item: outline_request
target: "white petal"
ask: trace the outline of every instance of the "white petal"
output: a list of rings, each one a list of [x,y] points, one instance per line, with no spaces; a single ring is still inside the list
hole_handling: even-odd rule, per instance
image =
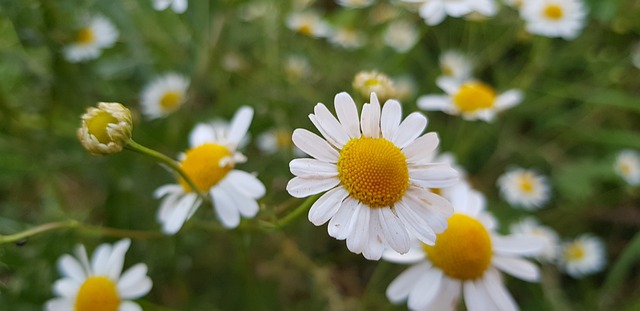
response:
[[[337,165],[314,159],[308,158],[302,158],[300,159],[295,159],[290,162],[290,169],[292,174],[299,177],[304,178],[319,178],[334,177],[338,175]]]
[[[171,194],[165,197],[162,201],[158,210],[157,218],[159,222],[164,223],[168,222],[170,215],[173,211],[177,205],[180,199],[184,196],[181,189],[180,193]]]
[[[339,240],[343,240],[347,238],[352,230],[351,225],[352,224],[351,220],[355,212],[356,207],[359,203],[357,200],[349,197],[347,197],[336,213],[329,222],[328,227],[328,234],[333,237]]]
[[[448,94],[451,95],[456,94],[459,90],[461,86],[461,82],[456,79],[452,78],[444,78],[442,79],[438,79],[436,82],[437,85]]]
[[[47,301],[45,307],[46,311],[70,311],[74,310],[74,302],[68,299],[62,298],[55,298]]]
[[[519,309],[516,303],[511,295],[506,289],[503,284],[498,273],[495,269],[489,269],[481,281],[484,285],[490,297],[493,302],[500,310],[507,311],[515,311]]]
[[[139,263],[126,270],[122,275],[122,276],[118,282],[117,285],[118,292],[125,293],[138,286],[144,279],[148,270],[147,266],[143,263]],[[122,297],[125,298],[133,298],[131,297]]]
[[[410,248],[410,240],[407,232],[402,222],[391,210],[391,208],[385,207],[381,208],[376,208],[378,214],[383,236],[391,248],[398,252],[403,254],[408,252]]]
[[[70,278],[79,283],[82,283],[87,276],[87,274],[80,263],[76,259],[69,255],[65,254],[59,259],[58,264],[59,269],[61,274]]]
[[[368,241],[369,235],[370,217],[371,211],[369,207],[362,204],[358,204],[355,209],[354,213],[352,217],[353,227],[350,234],[346,240],[348,249],[352,252],[358,254],[362,252],[366,245]]]
[[[535,282],[539,281],[540,273],[538,267],[532,263],[524,259],[512,257],[495,256],[492,260],[493,265],[497,268],[503,271],[508,274],[520,279],[531,282]]]
[[[394,100],[389,100],[382,106],[381,121],[381,129],[382,135],[385,139],[390,140],[394,137],[402,118],[402,111],[400,103]]]
[[[333,143],[336,147],[340,148],[345,145],[350,138],[342,126],[334,116],[330,112],[325,105],[318,103],[314,108],[315,117],[317,118],[317,124],[315,121],[314,124],[318,129],[324,132],[323,134],[327,140]]]
[[[418,138],[406,146],[402,151],[407,159],[406,161],[409,163],[424,163],[426,156],[427,155],[432,154],[437,150],[439,142],[438,135],[434,132],[430,132]],[[427,161],[431,159],[426,159]]]
[[[188,7],[188,3],[187,0],[174,0],[172,6],[173,11],[178,14],[184,13]]]
[[[449,96],[443,95],[425,95],[427,96],[422,96],[418,98],[417,102],[417,106],[421,109],[429,111],[446,111],[450,109],[451,103]]]
[[[416,246],[412,246],[407,253],[401,254],[391,249],[386,249],[383,253],[382,258],[386,261],[403,264],[411,264],[419,262],[425,260],[425,254],[424,250],[420,247],[420,243]]]
[[[70,278],[64,278],[59,280],[54,283],[53,287],[53,291],[56,295],[70,299],[73,299],[76,295],[81,285],[82,284]]]
[[[309,221],[313,223],[314,225],[319,226],[327,222],[332,217],[333,217],[338,210],[344,200],[348,196],[348,192],[342,187],[336,187],[323,195],[313,204],[309,211],[308,216]]]
[[[445,188],[453,185],[459,180],[459,176],[458,172],[447,164],[443,163],[434,163],[429,165],[425,165],[418,168],[416,167],[410,169],[410,182],[421,187],[428,188]]]
[[[392,141],[398,148],[403,148],[412,142],[418,137],[422,134],[427,125],[427,118],[423,115],[417,112],[412,112],[414,113],[409,114],[405,120],[400,124],[392,140]]]
[[[419,11],[419,15],[424,19],[427,24],[431,26],[439,24],[443,21],[446,16],[446,13],[444,9],[444,3],[441,1],[427,1],[420,7]]]
[[[334,100],[334,104],[337,116],[342,126],[348,135],[352,138],[356,138],[360,137],[360,128],[358,112],[354,101],[349,94],[345,92],[341,92],[335,96]]]
[[[430,212],[435,213],[445,218],[448,218],[452,216],[454,212],[454,210],[451,204],[447,199],[428,190],[416,187],[410,187],[407,192],[410,197],[415,200],[419,200],[418,199],[426,205]]]
[[[427,215],[422,215],[417,212],[421,210],[423,211],[427,210],[419,208],[415,209],[406,204],[403,200],[396,202],[394,209],[399,218],[405,225],[408,230],[418,239],[422,242],[429,245],[435,245],[436,235],[431,227],[430,221]]]
[[[112,247],[108,244],[100,244],[96,249],[93,254],[92,261],[92,270],[95,275],[106,275],[107,271],[107,266],[109,258],[111,254]]]
[[[118,309],[118,311],[143,311],[143,309],[136,303],[132,301],[122,301]]]
[[[122,271],[125,255],[131,243],[130,239],[123,239],[114,244],[111,254],[108,260],[107,276],[112,280],[118,280]]]
[[[369,260],[378,260],[380,259],[385,248],[386,241],[384,239],[381,232],[380,223],[378,213],[370,213],[369,230],[369,238],[366,246],[362,253],[365,258]]]
[[[185,195],[178,201],[176,206],[171,210],[164,223],[162,229],[164,233],[169,234],[174,234],[180,230],[189,216],[197,208],[199,204],[199,200],[196,194],[190,193],[189,195]]]
[[[461,282],[457,280],[452,280],[445,276],[442,281],[439,292],[436,294],[438,298],[433,300],[425,309],[426,310],[453,311],[457,309],[460,294],[461,290]]]
[[[225,176],[224,181],[229,183],[233,185],[238,192],[246,196],[254,199],[258,199],[264,196],[266,191],[264,184],[254,175],[240,170],[232,170]]]
[[[430,269],[431,265],[426,262],[420,264],[414,265],[404,271],[390,283],[386,290],[386,295],[389,300],[394,303],[398,303],[404,301],[409,295],[412,290],[423,275]]]
[[[334,148],[330,146],[328,142],[317,135],[305,129],[297,129],[293,131],[292,140],[297,147],[314,158],[327,162],[336,163],[339,157],[339,153]]]
[[[425,272],[409,294],[408,307],[414,310],[422,310],[434,300],[440,288],[443,278],[443,273],[441,270],[433,268]]]
[[[517,105],[522,101],[523,95],[521,91],[513,89],[505,92],[500,95],[496,99],[495,107],[500,110],[508,109]]]
[[[488,308],[492,303],[484,290],[480,289],[479,286],[485,286],[483,285],[477,284],[473,281],[465,281],[463,284],[463,294],[466,306],[469,311],[495,311]]]
[[[252,198],[246,195],[238,188],[233,184],[223,179],[218,186],[222,188],[222,191],[226,192],[233,201],[235,206],[243,217],[251,218],[255,216],[259,210],[259,206],[257,202]]]
[[[226,228],[234,228],[238,226],[240,222],[240,215],[239,210],[230,194],[224,191],[224,189],[220,187],[213,187],[210,192],[214,205],[214,210],[218,218],[222,224]]]
[[[87,275],[91,272],[91,268],[90,264],[85,247],[81,244],[78,244],[74,250],[76,257],[83,268],[85,272],[85,275]]]
[[[308,179],[297,177],[295,177],[289,181],[286,187],[286,189],[289,193],[291,195],[298,198],[302,198],[325,191],[329,190],[338,185],[340,181],[338,178],[334,177],[319,179]]]
[[[149,277],[145,275],[145,277],[138,281],[135,285],[128,288],[126,292],[121,292],[122,298],[129,299],[136,299],[145,295],[151,290],[153,283]]]
[[[495,235],[492,239],[494,252],[506,255],[528,255],[533,256],[538,255],[544,246],[544,239],[540,237],[531,235],[521,235],[499,236]]]
[[[236,113],[230,123],[229,130],[227,136],[227,141],[236,145],[237,146],[246,134],[249,127],[251,123],[253,115],[253,109],[246,106],[242,106]]]
[[[375,93],[371,93],[370,99],[370,103],[364,105],[362,113],[362,118],[361,122],[362,132],[364,136],[369,137],[376,138],[380,137],[380,106],[379,102]]]
[[[202,145],[206,143],[211,143],[215,141],[215,135],[214,130],[211,125],[202,123],[201,123],[196,125],[196,126],[191,132],[189,138],[189,143],[191,147],[194,147]]]

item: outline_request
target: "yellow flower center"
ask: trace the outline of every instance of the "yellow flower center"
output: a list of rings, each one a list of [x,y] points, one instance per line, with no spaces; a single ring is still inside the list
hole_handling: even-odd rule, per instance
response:
[[[181,167],[194,183],[199,191],[206,192],[220,181],[234,166],[231,160],[224,166],[220,166],[220,163],[223,158],[232,156],[231,152],[224,146],[216,144],[208,143],[191,149],[187,151],[185,159],[180,163]],[[184,179],[180,178],[180,183],[186,192],[193,192]]]
[[[76,42],[83,45],[89,44],[94,42],[95,40],[95,35],[91,28],[87,27],[84,27],[78,31],[76,38]]]
[[[530,174],[525,174],[527,173],[519,175],[518,178],[518,183],[520,190],[527,193],[531,193],[534,189],[534,179],[532,175]]]
[[[482,224],[474,218],[460,214],[455,214],[448,219],[448,226],[445,231],[437,235],[435,245],[431,246],[424,244],[422,246],[428,257],[433,264],[444,272],[449,277],[461,280],[472,280],[481,277],[490,265],[492,257],[492,248],[491,239],[488,232]]]
[[[622,174],[626,176],[630,175],[632,170],[631,165],[628,163],[622,163],[619,165],[619,169]]]
[[[299,32],[303,34],[308,36],[312,36],[313,34],[313,29],[311,25],[309,24],[302,24],[298,29]]]
[[[454,72],[452,67],[446,64],[444,65],[442,65],[441,70],[442,68],[443,75],[448,76],[453,76]]]
[[[100,111],[94,116],[86,121],[87,126],[89,134],[94,135],[99,142],[103,144],[106,144],[112,141],[112,140],[107,131],[108,124],[117,124],[118,120],[113,116],[109,113],[104,111]]]
[[[182,96],[180,92],[174,91],[169,91],[164,93],[160,100],[160,105],[164,111],[169,111],[173,110],[180,104],[182,100]]]
[[[544,14],[547,18],[554,20],[562,19],[563,15],[563,11],[561,7],[557,5],[553,4],[552,4],[545,7]]]
[[[564,254],[565,257],[567,261],[577,261],[583,259],[585,255],[585,251],[581,243],[573,243],[565,249]]]
[[[372,87],[381,85],[381,83],[378,79],[374,78],[369,78],[364,82],[364,86],[367,87],[371,88]]]
[[[277,148],[282,149],[288,148],[292,145],[291,132],[284,130],[277,130],[275,133],[275,139]]]
[[[463,84],[458,92],[453,97],[454,104],[456,105],[461,112],[473,112],[477,110],[489,108],[493,107],[496,94],[495,90],[489,86],[480,82],[472,81]]]
[[[74,311],[118,311],[121,301],[117,291],[116,286],[111,280],[104,276],[93,276],[86,279],[79,289],[74,306]]]
[[[354,198],[371,207],[384,207],[389,206],[401,199],[409,184],[409,176],[406,158],[399,148],[389,141],[383,138],[376,138],[363,137],[351,139],[342,149],[337,165],[338,169],[338,176],[343,186]]]

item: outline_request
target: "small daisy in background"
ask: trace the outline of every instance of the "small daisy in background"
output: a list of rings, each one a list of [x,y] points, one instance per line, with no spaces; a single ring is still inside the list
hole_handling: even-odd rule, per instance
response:
[[[292,131],[280,128],[272,128],[258,135],[256,143],[257,146],[260,151],[266,154],[271,155],[283,150],[287,151],[291,151],[296,156],[301,157],[305,155],[301,150],[294,145],[291,137],[292,135]]]
[[[455,115],[461,115],[464,120],[482,120],[487,122],[491,122],[499,112],[500,112],[518,105],[522,100],[523,95],[521,91],[516,89],[512,89],[499,94],[490,86],[482,82],[475,80],[469,80],[465,82],[457,81],[450,79],[439,79],[436,84],[448,94],[446,95],[425,95],[418,98],[417,104],[419,108],[429,111],[442,111],[448,114]]]
[[[439,64],[441,71],[441,76],[437,79],[452,79],[455,81],[463,82],[468,80],[471,78],[472,68],[472,64],[468,57],[462,53],[458,51],[453,50],[449,50],[441,54],[439,60]]]
[[[188,6],[188,1],[186,0],[152,0],[153,8],[158,11],[161,11],[166,9],[170,7],[175,13],[179,14],[183,13],[187,10]]]
[[[549,200],[551,195],[551,191],[546,177],[533,170],[516,167],[510,169],[498,178],[497,183],[502,197],[510,204],[528,210],[536,210],[542,208]]]
[[[603,241],[599,238],[589,234],[583,234],[574,240],[563,243],[560,252],[558,266],[562,271],[575,278],[579,278],[602,271],[606,264],[606,250]]]
[[[365,8],[371,6],[371,4],[375,1],[373,0],[336,0],[336,3],[341,6],[349,8]]]
[[[84,246],[78,245],[75,250],[75,258],[67,254],[62,256],[58,262],[58,267],[63,278],[56,281],[53,286],[53,290],[57,297],[47,301],[45,307],[47,311],[86,311],[107,310],[130,311],[141,311],[142,309],[138,304],[132,301],[147,294],[152,289],[152,281],[147,275],[147,266],[141,262],[123,272],[124,257],[130,245],[130,239],[123,239],[112,245],[108,244],[102,244],[96,248],[90,261]]]
[[[447,16],[456,17],[462,17],[474,12],[484,16],[493,16],[498,12],[498,7],[494,0],[402,0],[411,3],[420,3],[419,14],[425,21],[426,24],[432,26],[440,24]]]
[[[628,150],[623,150],[617,155],[614,168],[616,173],[620,176],[630,185],[635,186],[640,184],[640,154],[635,151],[626,149]]]
[[[165,117],[178,109],[185,103],[190,81],[182,75],[174,73],[168,73],[155,79],[145,86],[141,94],[141,102],[142,113],[149,119],[153,119]]]
[[[385,30],[383,36],[384,43],[399,53],[406,53],[414,47],[419,38],[419,33],[415,24],[404,20],[399,20],[389,24]]]
[[[510,229],[511,234],[516,235],[533,235],[539,237],[545,242],[541,252],[534,257],[542,262],[551,263],[555,263],[558,257],[560,242],[559,236],[554,230],[547,226],[541,225],[535,217],[526,217],[515,223],[511,224]]]
[[[253,109],[248,107],[241,107],[236,113],[229,125],[199,123],[190,134],[190,147],[180,159],[180,168],[188,175],[200,192],[211,197],[215,213],[225,228],[234,228],[239,225],[241,216],[248,218],[254,217],[260,208],[256,200],[265,195],[265,187],[254,175],[240,170],[234,169],[236,164],[246,162],[246,157],[236,149],[242,143],[253,117]],[[155,191],[154,196],[158,198],[163,198],[158,213],[158,218],[162,226],[163,233],[173,234],[180,230],[186,220],[192,216],[202,202],[202,200],[181,177],[178,184],[163,185]]]
[[[396,97],[396,89],[393,81],[386,74],[373,70],[375,71],[360,71],[355,76],[352,85],[354,89],[362,96],[366,98],[372,93],[376,93],[378,100],[384,101]]]
[[[587,9],[582,0],[525,0],[521,8],[520,13],[526,24],[525,28],[529,33],[549,37],[561,37],[567,40],[575,39],[580,33],[586,21]]]
[[[294,12],[287,16],[286,20],[286,24],[289,29],[309,37],[318,38],[328,37],[331,33],[331,27],[319,14],[313,11],[305,11],[303,12]]]
[[[418,243],[414,243],[410,251],[403,255],[387,249],[382,258],[390,262],[413,265],[393,280],[386,290],[387,298],[394,303],[400,303],[406,300],[410,310],[426,310],[453,311],[458,309],[461,294],[467,310],[517,310],[518,306],[504,285],[499,270],[520,279],[536,283],[539,279],[539,270],[537,266],[521,257],[536,255],[542,247],[542,241],[535,236],[513,235],[502,236],[496,233],[496,221],[485,209],[485,199],[482,194],[468,187],[458,187],[450,199],[456,213],[448,219],[448,228],[438,235],[434,246]]]
[[[360,118],[355,101],[345,92],[336,95],[334,101],[337,119],[324,104],[318,103],[309,117],[324,138],[304,129],[296,129],[292,137],[294,144],[313,158],[294,159],[290,164],[290,170],[295,177],[288,182],[287,190],[292,196],[300,198],[325,192],[311,207],[307,218],[317,227],[329,221],[328,230],[329,235],[340,240],[345,240],[349,250],[371,260],[379,260],[385,247],[389,247],[400,253],[406,253],[410,248],[410,236],[416,237],[425,244],[434,245],[436,235],[447,227],[447,219],[454,212],[447,200],[431,192],[426,188],[446,187],[456,182],[459,174],[446,163],[432,163],[439,141],[436,133],[422,134],[428,121],[422,114],[415,112],[407,116],[403,122],[400,103],[394,100],[387,101],[382,108],[375,93],[370,94],[370,103],[364,104]]]
[[[347,49],[356,49],[360,48],[364,46],[366,42],[366,37],[364,33],[353,28],[349,27],[335,27],[334,31],[331,34],[328,39],[333,45],[341,47]]]
[[[80,62],[95,59],[99,57],[103,49],[112,47],[118,39],[119,33],[113,24],[106,18],[100,15],[87,18],[82,26],[76,32],[73,42],[64,47],[63,52],[65,59],[70,62]]]
[[[308,78],[312,73],[312,69],[307,57],[300,55],[289,55],[285,61],[284,67],[284,71],[289,81],[298,81],[304,78]]]
[[[523,5],[526,0],[504,0],[503,2],[508,6],[517,9],[521,9]]]

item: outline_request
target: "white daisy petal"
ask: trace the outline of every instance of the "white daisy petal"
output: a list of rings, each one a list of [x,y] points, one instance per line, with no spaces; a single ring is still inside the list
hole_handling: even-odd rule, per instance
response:
[[[308,214],[308,218],[314,225],[319,226],[327,222],[330,218],[334,216],[337,211],[342,204],[342,203],[348,195],[348,193],[344,188],[340,187],[336,187],[323,195],[312,205],[310,209]]]
[[[143,311],[143,309],[136,303],[132,301],[122,301],[118,309],[118,311]]]
[[[74,309],[74,303],[72,300],[64,298],[55,298],[47,301],[45,307],[46,311],[69,311]]]
[[[532,263],[526,260],[514,257],[494,256],[492,260],[492,264],[499,269],[513,276],[523,280],[531,282],[535,282],[539,281],[540,273],[538,268]]]
[[[378,215],[378,213],[370,213],[369,229],[370,229],[368,242],[366,246],[362,253],[365,258],[369,260],[378,260],[380,259],[385,248],[386,240],[385,242],[384,238],[381,233],[380,222]]]
[[[69,255],[63,255],[58,262],[58,265],[60,273],[80,283],[86,278],[87,274],[80,263],[76,259]]]
[[[218,185],[222,191],[226,192],[233,201],[235,206],[239,210],[241,216],[248,218],[252,218],[256,215],[259,210],[259,206],[255,199],[245,195],[244,193],[240,192],[241,190],[231,183],[223,179]]]
[[[240,222],[240,215],[239,210],[230,194],[226,192],[222,188],[218,187],[213,187],[210,192],[214,205],[214,210],[218,218],[222,224],[226,228],[234,228],[238,226]]]
[[[386,295],[391,302],[395,303],[399,303],[405,300],[409,295],[412,289],[416,287],[416,283],[419,281],[423,274],[429,270],[431,266],[429,263],[425,262],[412,266],[404,271],[390,283],[386,290]]]
[[[107,266],[112,250],[112,246],[108,244],[102,244],[95,250],[92,259],[92,270],[95,275],[106,275],[107,271]]]
[[[243,171],[237,170],[231,170],[225,177],[223,180],[229,183],[234,186],[235,190],[243,195],[254,199],[258,199],[264,196],[266,192],[265,186],[257,177],[252,174]]]
[[[366,118],[368,122],[362,122],[363,129],[362,133],[367,137],[377,138],[380,137],[380,119],[381,115],[380,104],[376,94],[372,92],[370,96],[370,103],[368,104],[369,108],[369,114]]]
[[[403,148],[412,142],[423,132],[427,125],[427,118],[423,115],[417,112],[413,112],[406,117],[404,121],[400,124],[392,140],[393,143],[398,147],[402,149]]]
[[[447,164],[440,163],[438,164],[433,164],[414,169],[410,171],[410,181],[419,186],[427,188],[445,188],[454,185],[459,179],[459,173],[456,171]]]
[[[401,121],[402,115],[402,109],[400,103],[394,100],[389,100],[382,106],[381,121],[381,131],[384,138],[388,140],[392,140],[398,128]]]
[[[428,222],[429,220],[427,216],[416,213],[420,211],[426,212],[426,209],[417,208],[417,209],[412,208],[405,204],[405,199],[396,203],[395,208],[396,213],[400,219],[415,237],[425,244],[433,245],[436,239],[436,235]]]
[[[336,163],[339,157],[338,152],[334,148],[329,145],[329,143],[315,134],[305,129],[297,129],[293,131],[292,139],[295,145],[303,151],[313,157],[319,160],[332,163]]]
[[[117,280],[121,273],[124,263],[124,258],[127,251],[131,243],[130,239],[123,239],[114,244],[112,251],[108,260],[106,275],[112,280]]]
[[[506,289],[503,284],[498,273],[495,269],[489,269],[481,280],[489,295],[491,299],[500,310],[509,311],[515,311],[519,309],[516,303],[513,298]]]
[[[117,284],[117,288],[119,292],[125,293],[138,286],[143,280],[147,273],[148,269],[145,263],[138,263],[127,270],[123,273],[119,280]],[[133,297],[122,297],[128,299]]]
[[[463,293],[465,304],[469,311],[493,311],[487,307],[492,303],[488,300],[490,299],[483,290],[478,287],[485,285],[476,284],[476,281],[467,281],[463,283]]]
[[[148,276],[146,276],[140,280],[133,286],[128,288],[126,294],[124,291],[122,294],[122,298],[129,299],[136,299],[145,295],[151,290],[153,284],[151,280]]]
[[[76,294],[79,289],[81,284],[74,280],[69,278],[65,278],[59,280],[54,283],[53,288],[54,293],[59,296],[71,299],[75,297]]]
[[[328,234],[333,237],[339,240],[344,240],[350,235],[352,228],[351,224],[352,224],[351,220],[356,210],[356,206],[360,203],[356,200],[348,197],[343,203],[340,207],[336,213],[329,222],[328,229]]]
[[[387,261],[395,263],[404,264],[413,264],[425,260],[425,253],[418,243],[417,247],[416,245],[412,246],[407,253],[401,254],[392,249],[386,249],[384,252],[382,257]]]
[[[391,210],[391,208],[385,207],[383,208],[377,208],[379,218],[383,236],[391,248],[398,252],[403,254],[408,252],[410,247],[410,240],[407,232],[404,227],[403,223]]]
[[[366,245],[369,234],[370,215],[372,212],[370,208],[358,203],[352,216],[352,219],[358,219],[353,224],[353,228],[350,234],[346,240],[348,249],[352,252],[358,254],[362,252]]]
[[[327,108],[324,104],[317,104],[314,109],[315,116],[318,120],[318,125],[320,125],[331,138],[337,143],[336,147],[340,148],[345,145],[350,138],[349,136],[340,123]]]
[[[304,178],[313,178],[316,176],[323,178],[330,177],[334,177],[338,175],[337,166],[333,164],[314,159],[306,158],[300,159],[295,159],[290,162],[290,169],[292,174],[299,177]]]
[[[177,191],[181,190],[184,188],[180,185],[176,184],[170,184],[162,186],[155,190],[153,195],[155,198],[159,198],[163,197],[168,194],[173,193]]]
[[[334,99],[334,104],[337,116],[343,128],[346,132],[351,138],[357,138],[361,136],[360,127],[357,108],[355,103],[349,94],[345,92],[343,92],[336,95]]]
[[[504,255],[537,255],[541,251],[544,246],[544,240],[536,236],[521,235],[501,236],[496,235],[492,239],[493,247],[495,252]]]
[[[167,234],[174,234],[180,230],[189,216],[193,209],[197,208],[198,197],[194,194],[190,195],[185,195],[178,201],[176,206],[171,210],[167,218],[163,224],[163,232]]]
[[[409,144],[404,148],[402,150],[406,157],[408,163],[424,163],[425,160],[430,162],[431,159],[426,159],[425,154],[430,154],[436,150],[439,144],[439,140],[438,135],[434,132],[430,132],[418,138]]]
[[[409,308],[416,310],[422,310],[427,306],[435,299],[441,285],[443,277],[442,271],[438,269],[430,269],[423,273],[421,278],[418,281],[409,295],[408,304]]]
[[[189,146],[193,147],[202,145],[206,143],[211,143],[215,141],[216,136],[214,132],[214,128],[209,124],[200,123],[196,125],[196,126],[191,132],[189,136]]]
[[[253,116],[253,109],[246,106],[242,106],[236,113],[231,121],[227,136],[228,142],[238,145],[243,138],[246,134],[251,123]]]
[[[310,179],[295,177],[288,182],[286,189],[290,195],[300,198],[315,194],[332,189],[340,183],[340,181],[337,177],[333,177],[320,179]]]
[[[417,106],[421,109],[429,111],[446,111],[451,104],[448,96],[444,95],[428,95],[426,96],[422,96],[418,98],[417,102]]]
[[[498,109],[502,110],[506,109],[511,108],[517,105],[521,102],[523,97],[523,93],[519,90],[510,90],[506,91],[497,97],[495,105]]]

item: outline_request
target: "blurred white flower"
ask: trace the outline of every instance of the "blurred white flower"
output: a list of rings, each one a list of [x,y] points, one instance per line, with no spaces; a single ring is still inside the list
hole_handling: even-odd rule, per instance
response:
[[[542,208],[550,198],[551,194],[549,185],[546,177],[533,170],[516,167],[509,170],[499,177],[497,183],[501,194],[509,204],[529,210],[534,210]]]
[[[495,90],[490,86],[482,82],[474,80],[463,82],[450,78],[442,78],[437,80],[438,86],[445,91],[448,95],[425,95],[418,98],[418,107],[425,110],[432,110],[441,111],[453,115],[461,115],[464,120],[482,120],[488,122],[492,121],[499,112],[515,106],[521,102],[523,96],[520,90],[512,89],[498,95]]]
[[[572,241],[563,243],[560,254],[558,267],[563,271],[575,278],[581,278],[587,275],[593,274],[602,270],[606,264],[606,252],[604,242],[599,238],[588,234],[584,234]]]
[[[336,0],[337,4],[344,7],[353,8],[363,8],[368,7],[375,1],[373,0]]]
[[[169,6],[176,13],[180,14],[183,13],[187,10],[188,6],[188,1],[186,0],[153,0],[153,6],[155,10],[160,11],[167,9]]]
[[[329,36],[331,32],[331,28],[329,24],[325,21],[322,18],[319,14],[313,11],[306,11],[302,12],[295,12],[288,15],[286,20],[286,24],[289,29],[307,36],[316,38]]]
[[[64,277],[55,282],[53,288],[57,297],[46,302],[45,309],[49,311],[87,311],[104,310],[137,311],[142,309],[134,300],[147,294],[152,289],[152,281],[147,275],[147,266],[141,262],[122,272],[126,253],[130,245],[130,239],[124,239],[117,242],[113,246],[109,244],[102,244],[96,248],[90,261],[84,246],[78,245],[75,250],[75,257],[67,254],[62,256],[58,262],[59,271]]]
[[[539,279],[539,270],[537,266],[521,257],[536,255],[542,247],[542,241],[536,236],[511,235],[503,236],[496,233],[494,218],[485,209],[485,200],[482,194],[469,188],[459,187],[451,201],[455,212],[448,220],[448,226],[443,232],[438,234],[434,245],[430,246],[415,242],[407,254],[400,254],[388,248],[383,254],[383,259],[397,263],[413,265],[402,273],[387,287],[386,294],[391,302],[397,303],[407,300],[409,310],[424,310],[453,311],[458,309],[458,303],[462,294],[467,310],[517,310],[518,306],[503,284],[500,270],[519,279],[536,283]]]
[[[471,78],[472,66],[471,62],[467,56],[458,51],[451,50],[445,52],[440,55],[439,62],[440,67],[441,71],[441,78],[443,77],[452,78],[458,81],[463,82]]]
[[[582,0],[526,0],[520,11],[522,17],[526,23],[526,30],[530,33],[548,37],[561,37],[567,40],[575,39],[581,31],[585,23],[587,14],[587,9]]]
[[[186,93],[189,86],[189,80],[185,77],[179,74],[173,73],[168,73],[155,79],[145,86],[141,94],[141,104],[142,112],[147,118],[152,119],[164,117],[177,110],[183,105],[186,100]]]
[[[403,0],[412,3],[421,3],[419,10],[419,14],[425,21],[429,25],[435,25],[439,24],[444,20],[446,16],[457,17],[462,17],[473,12],[477,13],[484,16],[493,16],[497,13],[498,7],[494,0]]]
[[[102,49],[112,47],[117,40],[119,35],[118,31],[112,23],[106,18],[100,15],[96,15],[87,19],[81,28],[78,29],[73,42],[64,47],[63,52],[65,59],[71,62],[79,62],[94,59],[100,56]]]
[[[626,149],[628,150],[622,150],[618,155],[616,159],[615,165],[615,169],[616,173],[622,177],[628,184],[636,186],[640,184],[640,154],[635,151]]]
[[[293,152],[294,156],[299,157],[303,157],[305,154],[298,148],[293,144],[291,131],[279,128],[272,128],[260,134],[257,138],[257,142],[256,143],[259,150],[266,154],[273,154],[279,151],[288,150]]]
[[[347,27],[339,27],[334,29],[329,37],[329,41],[333,44],[341,47],[347,49],[356,49],[362,47],[366,43],[366,38],[364,33],[353,28]]]
[[[527,217],[515,223],[511,224],[510,229],[511,234],[518,235],[533,235],[541,238],[544,243],[544,245],[540,253],[535,256],[538,260],[550,263],[555,262],[558,257],[560,242],[558,234],[552,229],[550,227],[541,225],[534,217]]]
[[[389,24],[383,34],[384,38],[384,43],[388,46],[392,48],[396,51],[400,53],[404,53],[412,49],[418,40],[419,34],[416,25],[415,25],[409,21],[399,20]]]
[[[298,81],[311,75],[312,71],[311,67],[307,58],[303,56],[297,55],[291,55],[287,57],[284,66],[284,70],[287,77],[290,81]]]
[[[382,101],[386,101],[387,99],[396,98],[396,91],[394,83],[386,74],[376,71],[359,71],[356,75],[352,84],[353,88],[364,97],[368,96],[372,93],[376,93],[377,97]]]

